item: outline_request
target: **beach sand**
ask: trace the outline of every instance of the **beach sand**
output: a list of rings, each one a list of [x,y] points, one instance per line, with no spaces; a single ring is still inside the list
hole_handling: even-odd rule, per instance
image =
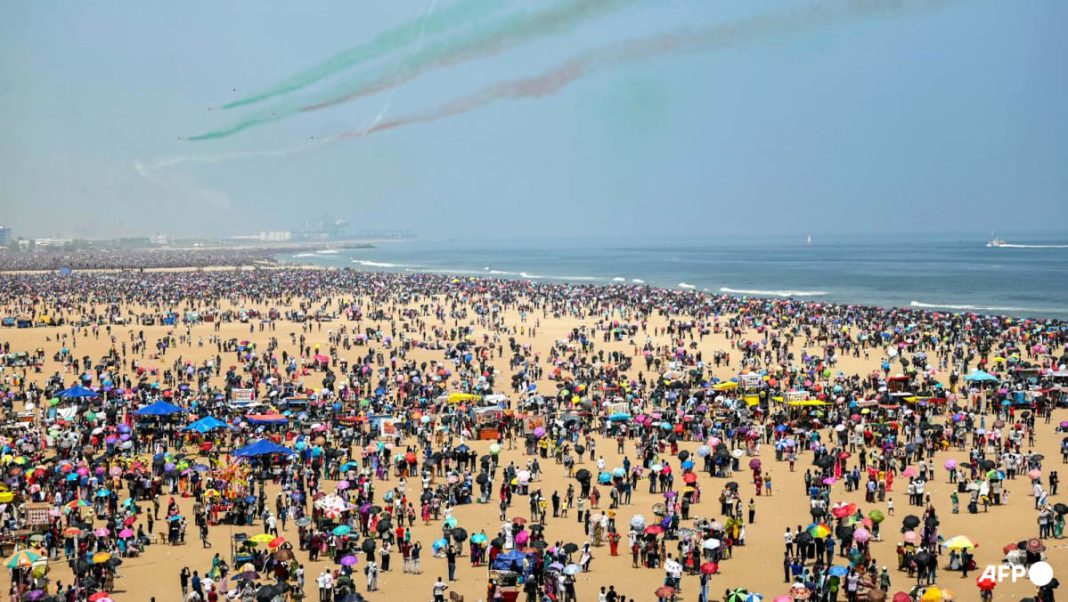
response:
[[[787,590],[782,568],[784,528],[810,523],[802,476],[812,460],[810,452],[799,457],[796,472],[789,472],[786,463],[775,462],[772,449],[766,447],[761,456],[774,481],[774,495],[756,497],[748,469],[734,474],[744,500],[756,499],[756,523],[747,526],[747,546],[734,548],[734,557],[721,563],[721,574],[712,577],[711,596],[717,600],[726,588],[743,587],[763,593],[768,601]],[[927,488],[939,511],[945,536],[965,534],[981,544],[974,552],[979,567],[1002,561],[1002,545],[1037,535],[1033,498],[1025,475],[1007,484],[1012,496],[1008,504],[977,515],[949,513],[951,488],[941,467],[946,458],[966,459],[960,452],[940,452],[935,459],[936,477]],[[128,559],[121,567],[113,598],[118,601],[180,600],[178,573],[183,565],[206,573],[215,551],[229,558],[229,539],[234,529],[225,525],[210,528],[211,548],[202,548],[191,523],[185,546],[151,545],[141,557]],[[665,577],[660,569],[634,569],[624,544],[619,557],[611,557],[607,546],[596,548],[590,572],[578,575],[578,599],[584,602],[594,600],[600,587],[611,585],[631,600],[655,600],[653,592]],[[393,555],[393,571],[379,575],[379,591],[366,596],[371,600],[429,601],[432,581],[447,574],[444,560],[429,556],[430,543],[441,535],[440,521],[424,527],[418,520],[411,535],[425,545],[422,575],[402,574],[399,552]],[[250,330],[248,324],[228,323],[217,333],[211,323],[191,326],[192,345],[175,348],[158,365],[169,365],[177,355],[197,363],[215,353],[215,345],[196,346],[195,340],[215,335],[253,340],[262,348],[273,335],[282,349],[295,352],[288,333],[301,333],[301,324],[279,321],[275,331]],[[901,516],[922,510],[908,507],[902,478],[892,494],[898,515],[883,522],[883,541],[872,544],[878,563],[891,567],[892,592],[912,585],[905,573],[896,571],[895,545]],[[0,330],[0,340],[10,342],[13,351],[44,347],[48,359],[41,374],[28,375],[39,384],[61,367],[50,360],[61,344],[56,338],[70,327]],[[524,329],[511,336],[535,349],[544,361],[551,345],[581,323],[573,318],[541,318],[534,337],[528,333],[534,317],[521,322],[518,313],[509,312],[505,323]],[[494,495],[490,504],[462,505],[454,510],[460,526],[473,533],[483,528],[492,538],[501,525]],[[486,600],[486,567],[472,568],[464,551],[452,589],[469,602]],[[702,501],[692,508],[691,515],[719,519],[717,497],[726,479],[715,479],[701,473]],[[637,487],[632,503],[619,509],[617,523],[623,533],[633,513],[652,517],[651,504],[662,500],[661,494],[648,494],[644,482]],[[1046,465],[1054,469],[1061,459],[1057,447],[1061,437],[1052,428],[1068,414],[1060,409],[1050,425],[1039,423],[1037,447],[1047,456]],[[547,525],[547,540],[582,543],[585,539],[573,509],[570,518],[549,518]],[[543,477],[532,485],[547,494],[565,491],[569,482],[562,466],[543,459]],[[940,570],[939,583],[958,592],[957,600],[979,600],[974,578]],[[113,331],[119,341],[129,341],[129,332],[145,331],[149,344],[168,331],[183,333],[186,326],[117,326]],[[98,338],[80,334],[72,348],[75,355],[101,356],[110,345],[103,331]],[[879,359],[873,355],[869,361],[843,356],[838,368],[848,374],[867,374],[879,367]],[[1024,581],[997,587],[995,600],[1015,600],[1034,593],[1034,586]],[[1068,577],[1068,555],[1062,542],[1049,540],[1049,561],[1061,577]],[[298,551],[296,557],[305,564],[308,600],[316,600],[315,577],[328,562],[308,563],[306,552]],[[730,344],[722,334],[705,336],[698,344],[707,361],[716,350],[730,350]],[[328,348],[327,334],[345,321],[315,325],[307,335],[308,344]],[[855,502],[866,512],[874,508],[864,504],[862,492],[845,493],[842,484],[835,484],[832,499]],[[611,468],[622,464],[613,441],[599,441],[597,449]],[[697,577],[685,576],[680,597],[684,600],[697,600]],[[62,561],[51,564],[52,581],[71,582],[69,569]],[[626,342],[600,343],[597,348],[636,355],[637,349]],[[521,466],[528,459],[519,449],[502,451],[502,465],[512,461]],[[669,344],[667,335],[653,336],[653,330],[667,324],[661,316],[650,318],[649,333],[657,343]],[[411,355],[418,361],[441,360],[441,352],[416,349]],[[517,495],[512,515],[529,516],[525,498]],[[506,359],[493,358],[505,384],[511,375]],[[737,374],[737,365],[708,370],[725,379]],[[282,534],[296,545],[296,526],[290,521]],[[381,308],[400,322],[401,304]],[[178,499],[184,514],[191,514],[192,498]],[[322,373],[313,372],[305,383],[315,388]],[[490,442],[476,441],[469,443],[483,454]],[[542,390],[555,391],[554,383],[544,380],[538,384]],[[1,571],[0,582],[6,593],[9,574]],[[278,489],[268,486],[268,500],[273,500]],[[393,481],[376,486],[380,492],[395,483],[395,476]],[[634,457],[634,442],[627,442],[627,453]],[[699,443],[687,442],[682,449],[694,450]],[[367,592],[361,576],[357,581],[359,591]],[[488,331],[476,324],[476,337]],[[417,479],[410,480],[409,489],[418,489]],[[245,531],[252,534],[263,527],[259,524]],[[635,369],[644,368],[644,362],[635,362]],[[68,384],[76,375],[64,374]]]

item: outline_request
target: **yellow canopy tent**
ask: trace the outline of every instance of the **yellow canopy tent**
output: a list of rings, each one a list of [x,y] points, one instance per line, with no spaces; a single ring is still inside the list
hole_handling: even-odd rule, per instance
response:
[[[829,405],[828,402],[816,399],[806,399],[808,400],[793,401],[787,402],[787,405],[795,407],[816,407]]]
[[[448,401],[453,404],[468,401],[475,401],[480,400],[481,396],[473,394],[461,393],[450,393],[448,397]]]

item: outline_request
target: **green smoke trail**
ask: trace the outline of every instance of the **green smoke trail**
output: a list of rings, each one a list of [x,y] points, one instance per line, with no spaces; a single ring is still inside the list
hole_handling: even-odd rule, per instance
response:
[[[578,27],[588,20],[602,16],[636,3],[641,0],[577,0],[571,3],[560,5],[529,17],[518,15],[506,20],[496,29],[476,32],[462,39],[432,44],[399,71],[359,82],[350,82],[338,87],[337,91],[325,100],[307,105],[301,110],[310,111],[333,106],[403,84],[428,71],[452,66],[462,62],[495,54],[536,38],[564,33]]]
[[[501,0],[461,0],[422,19],[416,19],[381,33],[365,44],[340,52],[329,59],[255,94],[223,105],[225,110],[254,104],[299,90],[340,72],[386,55],[414,42],[422,35],[437,35],[459,27],[466,26],[509,6],[508,2]]]
[[[492,55],[537,38],[567,32],[590,20],[630,6],[644,0],[567,0],[533,14],[517,14],[498,22],[492,27],[472,32],[464,36],[443,40],[427,45],[414,54],[398,69],[339,86],[332,92],[323,96],[323,100],[298,105],[292,104],[252,116],[225,128],[190,137],[191,141],[225,138],[251,128],[287,118],[295,114],[325,108],[400,85],[432,70],[455,65],[462,62]]]
[[[796,34],[873,17],[905,17],[915,12],[938,9],[962,0],[849,0],[825,5],[810,5],[787,12],[756,16],[742,21],[705,28],[685,30],[652,37],[630,39],[614,45],[584,52],[549,70],[534,76],[504,81],[465,97],[459,98],[426,111],[398,117],[358,130],[340,133],[324,139],[324,143],[363,138],[377,133],[440,120],[467,113],[497,102],[541,98],[557,94],[576,82],[604,70],[636,62],[680,54],[700,53],[728,49],[763,39]]]

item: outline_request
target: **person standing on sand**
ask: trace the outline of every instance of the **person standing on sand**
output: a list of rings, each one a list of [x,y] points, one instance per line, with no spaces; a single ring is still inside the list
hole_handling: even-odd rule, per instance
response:
[[[439,576],[434,584],[433,583],[432,590],[433,598],[434,602],[445,602],[445,592],[450,588],[447,584],[443,582],[441,577]]]

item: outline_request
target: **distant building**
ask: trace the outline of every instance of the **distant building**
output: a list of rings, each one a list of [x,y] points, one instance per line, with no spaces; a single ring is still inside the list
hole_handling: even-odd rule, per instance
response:
[[[8,247],[11,243],[11,229],[6,226],[0,226],[0,247]]]
[[[34,246],[39,249],[46,248],[64,248],[73,246],[73,240],[68,238],[39,238],[34,240]]]
[[[258,237],[260,241],[269,242],[281,242],[290,241],[292,238],[292,232],[288,231],[266,231],[259,233]]]

